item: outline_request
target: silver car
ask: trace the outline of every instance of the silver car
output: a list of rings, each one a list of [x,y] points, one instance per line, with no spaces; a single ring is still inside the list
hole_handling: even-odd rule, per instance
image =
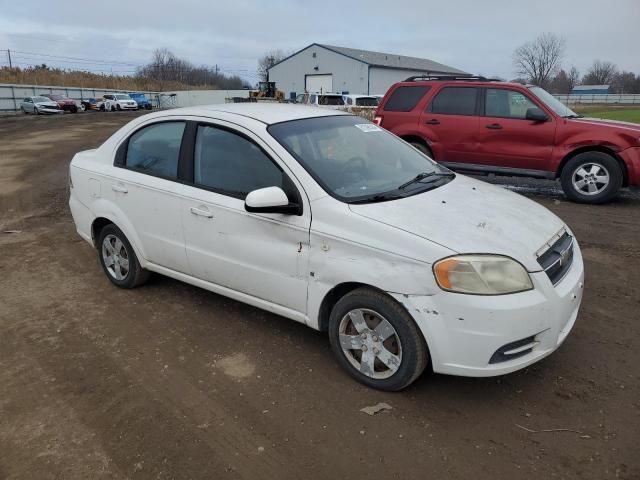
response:
[[[49,113],[53,114],[60,113],[64,113],[57,103],[48,98],[41,96],[32,96],[24,99],[21,103],[20,109],[24,113],[42,114]]]

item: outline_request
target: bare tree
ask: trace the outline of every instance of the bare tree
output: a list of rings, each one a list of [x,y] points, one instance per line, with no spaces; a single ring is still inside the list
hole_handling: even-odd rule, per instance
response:
[[[580,78],[580,73],[576,67],[572,66],[571,70],[569,72],[568,77],[570,89],[569,94],[572,89],[579,84]]]
[[[266,52],[259,58],[257,72],[258,76],[261,81],[267,81],[268,77],[268,69],[285,58],[290,54],[280,49],[273,49]]]
[[[582,83],[589,85],[608,85],[612,83],[618,71],[617,66],[611,62],[606,61],[596,60],[592,65],[583,79]]]
[[[558,71],[564,54],[565,44],[564,38],[551,33],[544,33],[534,40],[526,43],[517,48],[514,52],[513,59],[518,75],[525,77],[533,84],[544,87],[547,86],[553,77]]]
[[[150,63],[138,69],[137,76],[143,78],[159,81],[173,81],[182,83],[188,85],[199,85],[224,89],[237,89],[242,88],[245,83],[239,76],[235,75],[229,76],[220,71],[217,65],[213,68],[205,65],[197,67],[187,60],[178,57],[165,48],[161,48],[154,51],[152,55],[152,59]]]

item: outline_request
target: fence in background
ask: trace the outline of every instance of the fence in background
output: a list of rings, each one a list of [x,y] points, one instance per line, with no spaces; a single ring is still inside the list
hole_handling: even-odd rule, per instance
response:
[[[566,105],[577,104],[614,104],[629,105],[636,104],[640,105],[640,94],[608,94],[604,95],[600,94],[586,94],[584,95],[553,95],[559,100]]]
[[[73,87],[30,85],[9,84],[0,84],[0,112],[15,112],[20,110],[20,104],[26,97],[39,95],[44,93],[64,95],[69,98],[81,100],[84,99],[101,97],[105,94],[122,93],[123,90]],[[144,91],[149,97],[155,99],[159,92],[152,92]]]
[[[63,95],[69,98],[80,100],[101,97],[105,94],[122,93],[127,91],[122,90],[90,88],[34,85],[6,84],[0,84],[0,113],[18,112],[23,99],[30,96],[34,96],[46,93]],[[155,108],[168,108],[225,103],[226,98],[249,96],[249,90],[187,90],[183,91],[154,92],[142,91],[153,103]]]

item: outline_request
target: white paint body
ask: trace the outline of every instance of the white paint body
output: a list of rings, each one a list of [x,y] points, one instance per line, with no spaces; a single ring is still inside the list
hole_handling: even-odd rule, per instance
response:
[[[576,318],[582,295],[584,270],[579,247],[575,244],[573,264],[564,279],[554,287],[536,260],[536,252],[564,226],[564,222],[543,207],[515,193],[460,175],[444,186],[402,199],[379,203],[350,205],[329,196],[312,177],[267,131],[268,125],[288,120],[335,115],[335,111],[295,105],[257,104],[212,105],[158,112],[139,117],[120,129],[98,149],[78,153],[71,162],[71,209],[78,233],[93,245],[92,224],[96,218],[105,218],[116,224],[130,240],[142,267],[302,322],[315,329],[321,328],[319,313],[323,299],[335,286],[353,281],[384,291],[401,303],[415,320],[426,340],[435,372],[472,376],[498,375],[519,369],[548,355],[564,341]],[[114,166],[114,156],[119,146],[139,127],[173,119],[205,122],[237,131],[259,145],[289,176],[300,193],[303,215],[249,213],[244,208],[244,200]],[[445,292],[438,287],[432,271],[433,262],[457,253],[492,253],[511,256],[528,270],[535,288],[521,293],[492,296],[467,295]],[[539,342],[528,355],[496,364],[489,364],[490,356],[502,345],[534,335]],[[194,215],[192,209],[207,213]]]

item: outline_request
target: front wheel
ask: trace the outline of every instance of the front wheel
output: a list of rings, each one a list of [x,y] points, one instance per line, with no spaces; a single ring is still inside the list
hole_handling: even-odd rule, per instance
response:
[[[35,115],[39,115],[40,113],[38,108],[36,107],[34,107],[33,112]]]
[[[100,263],[106,275],[113,284],[121,288],[130,289],[141,285],[148,280],[150,273],[142,268],[130,243],[122,231],[113,224],[106,226],[101,230],[98,241],[98,252]]]
[[[564,192],[569,199],[579,203],[600,204],[610,201],[617,196],[623,183],[623,172],[617,160],[610,155],[602,152],[584,152],[573,157],[565,166],[561,175],[561,183]]]
[[[339,300],[331,312],[329,324],[329,336],[332,349],[342,367],[354,378],[367,386],[381,390],[396,391],[403,389],[417,379],[427,366],[429,359],[428,349],[423,337],[414,321],[404,308],[387,295],[369,288],[359,288],[349,293]]]

